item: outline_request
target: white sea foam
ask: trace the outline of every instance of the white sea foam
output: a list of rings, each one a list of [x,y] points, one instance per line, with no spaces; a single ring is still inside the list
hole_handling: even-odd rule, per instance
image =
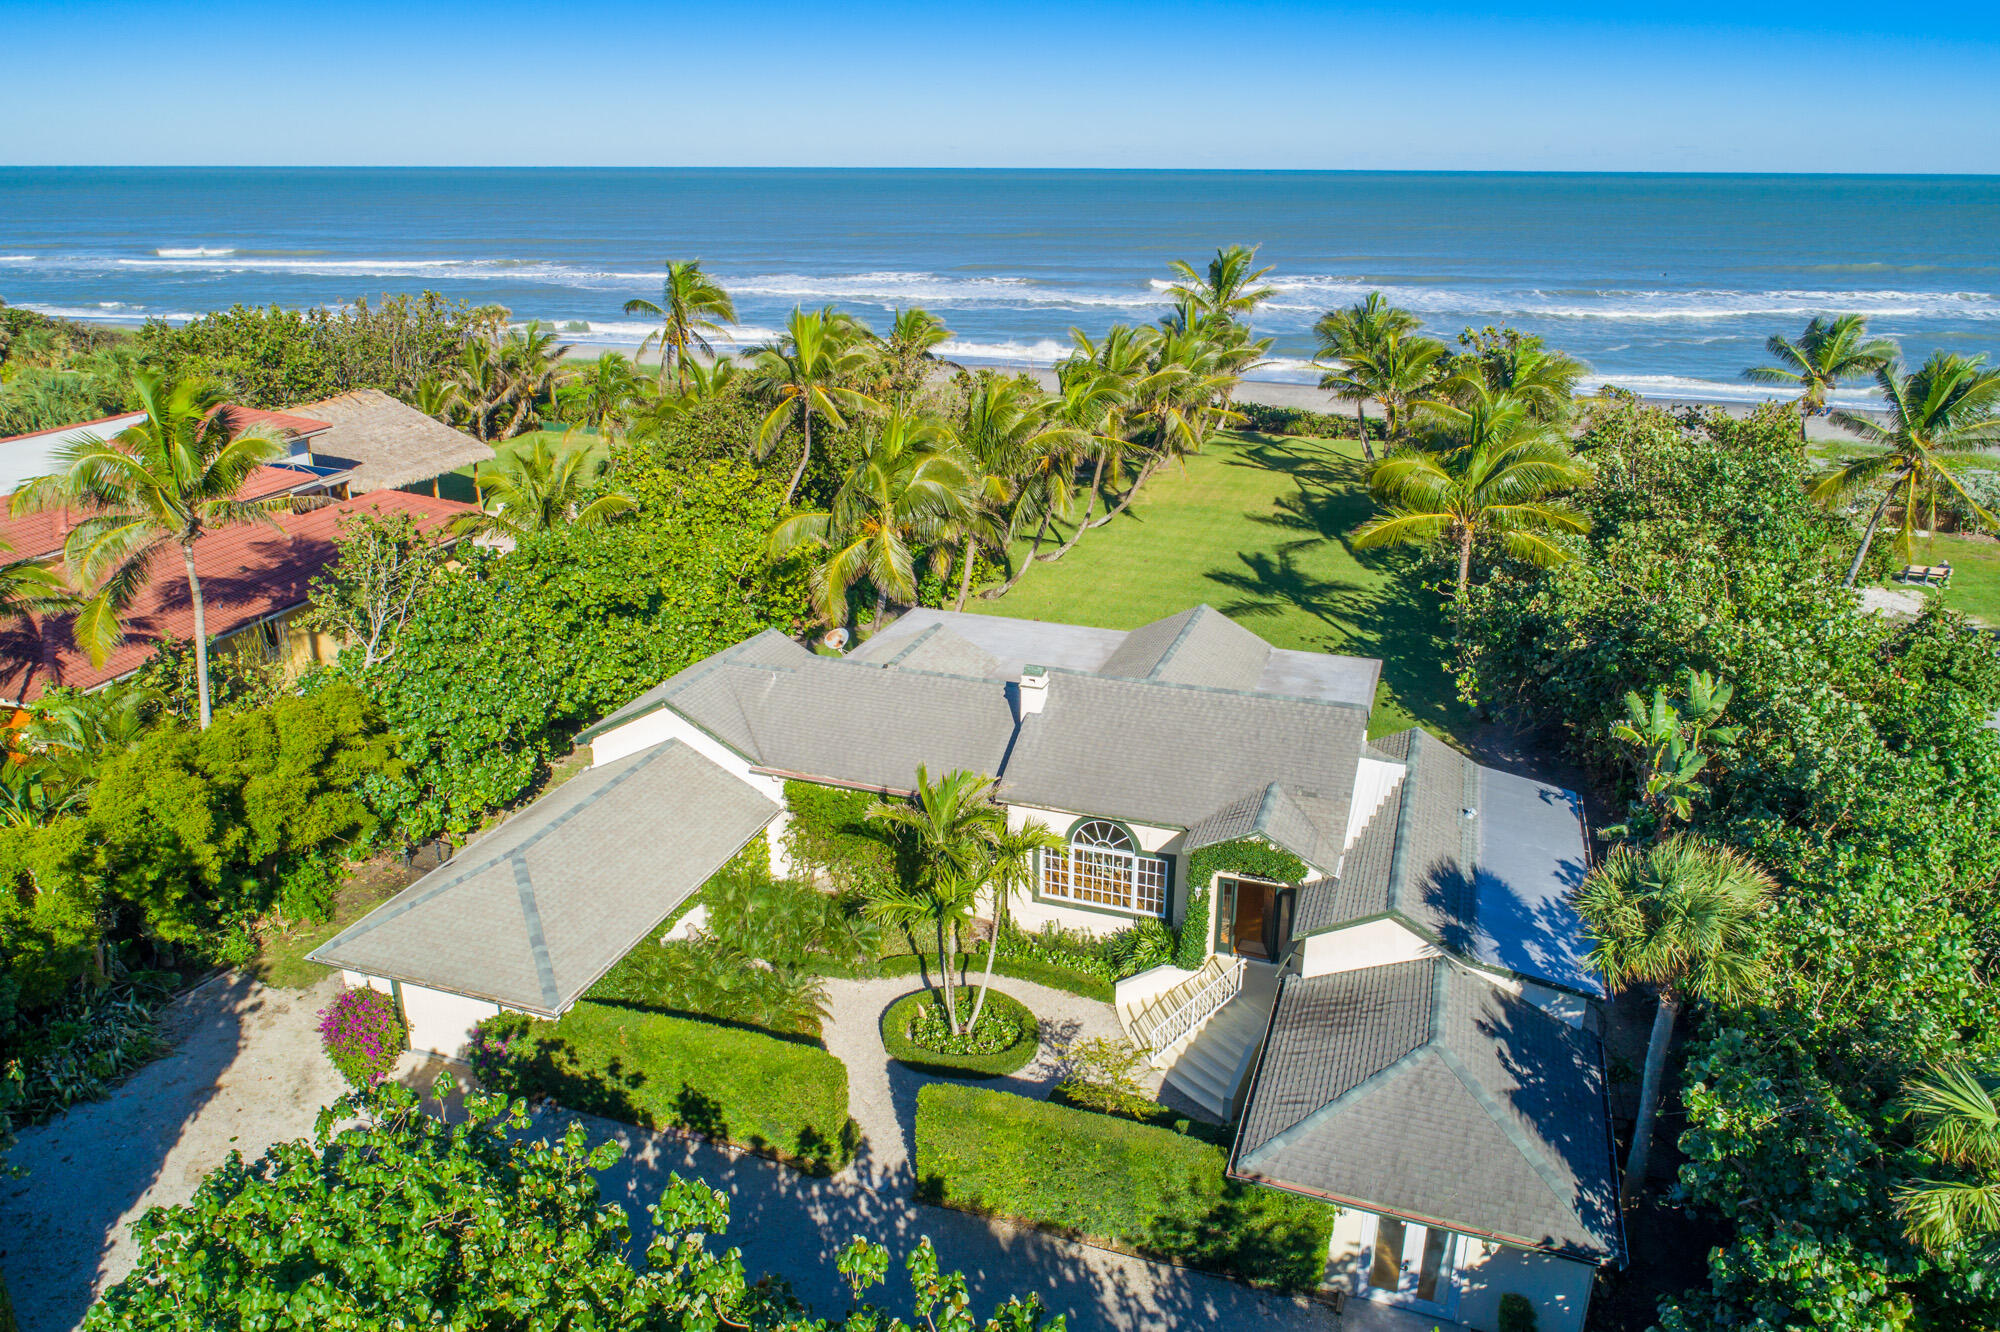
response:
[[[36,255],[0,255],[0,264],[22,264],[35,262]]]
[[[157,319],[172,323],[182,323],[198,318],[195,314],[183,311],[155,312],[117,302],[100,302],[93,306],[73,307],[40,303],[21,303],[21,307],[55,318],[62,318],[80,321],[106,321],[128,323],[144,319]]]
[[[1733,290],[1563,289],[1397,285],[1336,276],[1286,278],[1273,283],[1279,295],[1259,312],[1307,313],[1352,303],[1377,290],[1388,300],[1418,313],[1450,319],[1529,317],[1552,319],[1682,321],[1811,316],[1817,314],[1855,312],[1873,316],[1967,320],[2000,319],[2000,295],[1980,292],[1913,292],[1891,289],[1737,291]]]
[[[237,253],[233,247],[199,247],[173,248],[161,247],[154,251],[156,256],[167,258],[187,258],[227,256]]]
[[[1657,399],[1685,399],[1732,404],[1748,404],[1795,399],[1796,394],[1789,394],[1780,389],[1743,382],[1735,383],[1669,375],[1615,374],[1588,377],[1580,382],[1579,391],[1590,394],[1606,384]],[[1880,396],[1867,390],[1841,389],[1832,392],[1828,397],[1833,406],[1870,410],[1882,406]]]

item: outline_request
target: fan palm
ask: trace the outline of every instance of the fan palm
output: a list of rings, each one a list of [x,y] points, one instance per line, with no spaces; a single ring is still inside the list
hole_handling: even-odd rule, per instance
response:
[[[874,587],[878,622],[892,597],[908,603],[916,597],[916,550],[949,534],[966,518],[975,477],[962,459],[948,448],[943,429],[933,419],[892,416],[843,479],[828,510],[797,512],[777,522],[767,538],[767,552],[774,560],[809,551],[822,554],[809,578],[817,609],[832,624],[842,621],[849,590],[865,579]]]
[[[1673,1026],[1688,998],[1711,1002],[1741,1002],[1767,972],[1760,924],[1766,900],[1775,886],[1769,875],[1739,852],[1689,834],[1677,834],[1643,847],[1622,845],[1587,875],[1573,899],[1593,941],[1589,963],[1614,991],[1640,982],[1655,985],[1657,1004],[1642,1080],[1639,1112],[1621,1190],[1621,1203],[1629,1205],[1643,1188]]]
[[[1066,842],[1040,821],[1030,820],[1018,829],[1004,829],[992,837],[986,871],[986,882],[992,905],[992,927],[984,975],[967,1023],[968,1029],[975,1030],[991,985],[1000,934],[1013,895],[1029,887],[1035,874],[1038,853],[1063,851]]]
[[[725,323],[734,323],[737,317],[732,300],[724,288],[703,272],[699,259],[668,261],[659,302],[637,298],[627,301],[623,308],[627,315],[644,315],[660,321],[661,327],[642,341],[638,354],[642,358],[650,346],[658,348],[661,358],[657,381],[663,385],[671,365],[678,385],[682,384],[692,349],[699,349],[704,355],[713,352],[708,335],[722,331]]]
[[[797,418],[803,431],[800,455],[784,494],[784,504],[792,503],[810,458],[814,418],[838,430],[846,424],[842,413],[863,412],[880,406],[876,400],[849,385],[867,369],[868,354],[855,345],[855,324],[829,307],[810,312],[795,308],[781,340],[755,350],[752,372],[759,388],[777,400],[759,429],[757,444],[760,456],[767,455],[784,428]]]
[[[1801,444],[1807,440],[1807,423],[1812,416],[1827,414],[1829,394],[1844,382],[1870,375],[1897,359],[1897,346],[1886,338],[1868,338],[1866,318],[1855,313],[1829,318],[1815,316],[1797,340],[1774,334],[1766,340],[1766,351],[1778,364],[1748,368],[1742,374],[1754,383],[1782,386],[1796,391]]]
[[[1363,300],[1344,309],[1326,312],[1313,326],[1317,343],[1315,359],[1327,368],[1318,386],[1355,405],[1358,429],[1365,457],[1372,462],[1375,456],[1366,423],[1364,404],[1374,396],[1374,382],[1353,372],[1353,361],[1365,356],[1374,364],[1382,347],[1392,339],[1416,334],[1422,323],[1411,311],[1390,304],[1380,292],[1370,292]]]
[[[194,557],[195,544],[211,530],[250,520],[275,525],[270,505],[242,500],[242,490],[263,463],[280,455],[286,447],[262,426],[231,433],[220,388],[193,379],[171,382],[152,372],[139,372],[132,385],[145,417],[107,441],[87,435],[59,451],[60,472],[24,483],[12,500],[15,515],[65,507],[85,514],[65,538],[64,557],[74,586],[93,589],[73,620],[72,635],[99,666],[124,637],[121,616],[158,573],[156,557],[172,546],[181,552],[192,607],[200,726],[205,729],[211,720],[205,604]]]
[[[2000,369],[1986,368],[1984,355],[1971,358],[1939,351],[1907,375],[1893,362],[1875,370],[1876,385],[1888,405],[1888,425],[1862,414],[1834,409],[1830,418],[1884,451],[1840,465],[1814,486],[1813,497],[1830,501],[1880,486],[1882,490],[1843,585],[1852,588],[1888,505],[1900,497],[1904,513],[1897,548],[1906,558],[1911,549],[1917,515],[1927,495],[1933,504],[1940,488],[1955,492],[1977,520],[1993,526],[1995,517],[1971,497],[1956,474],[1960,468],[1995,465],[1993,455],[1979,451],[2000,445]]]
[[[1457,593],[1462,599],[1469,584],[1473,549],[1479,540],[1491,534],[1507,554],[1547,568],[1570,557],[1552,534],[1586,532],[1590,522],[1584,513],[1549,498],[1586,481],[1590,474],[1560,433],[1533,419],[1525,403],[1506,394],[1489,394],[1481,390],[1471,394],[1465,406],[1437,402],[1428,406],[1448,447],[1439,451],[1401,446],[1374,467],[1370,489],[1389,511],[1361,525],[1350,540],[1356,550],[1452,541],[1458,550]]]
[[[1970,1178],[1918,1177],[1894,1189],[1897,1211],[1911,1240],[1933,1254],[1968,1240],[1982,1243],[1982,1256],[1989,1269],[2000,1262],[2000,1066],[1975,1067],[1954,1060],[1906,1085],[1900,1108],[1904,1117],[1918,1124],[1917,1145],[1939,1161],[1969,1174]]]
[[[916,869],[912,879],[878,891],[869,902],[870,913],[886,924],[907,927],[924,924],[935,928],[945,1011],[953,1034],[962,1032],[955,999],[950,940],[976,908],[979,891],[989,878],[995,846],[1006,833],[1006,811],[990,797],[995,779],[958,769],[932,782],[924,766],[918,766],[912,798],[906,802],[878,802],[868,814],[907,840]]]
[[[1274,287],[1258,285],[1273,267],[1253,268],[1257,248],[1233,245],[1219,250],[1202,273],[1185,261],[1174,260],[1169,266],[1179,279],[1170,289],[1175,296],[1193,307],[1203,322],[1235,323],[1276,294]]]
[[[545,435],[537,438],[526,452],[516,449],[502,459],[496,467],[481,474],[482,512],[464,516],[453,523],[455,532],[496,534],[517,539],[564,525],[598,527],[634,509],[633,499],[618,493],[599,493],[608,464],[602,453],[577,440],[573,430],[565,436],[559,449],[551,447]]]

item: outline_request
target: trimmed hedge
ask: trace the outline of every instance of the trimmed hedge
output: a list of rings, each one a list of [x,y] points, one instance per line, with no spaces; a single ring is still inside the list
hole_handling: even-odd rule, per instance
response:
[[[1039,984],[1105,1003],[1113,1003],[1115,994],[1113,982],[1036,960],[1001,956],[995,961],[994,974]],[[872,974],[884,978],[929,973],[937,967],[935,952],[928,954],[894,954],[880,959]],[[986,955],[983,949],[975,953],[957,954],[958,977],[973,984],[984,974]]]
[[[1023,1035],[1010,1048],[989,1054],[953,1054],[931,1050],[910,1040],[905,1033],[918,1004],[933,1003],[943,1012],[942,996],[929,990],[919,990],[892,1003],[882,1016],[880,1028],[886,1050],[892,1058],[920,1072],[947,1077],[986,1079],[1013,1074],[1032,1060],[1040,1044],[1039,1021],[1022,1003],[997,990],[988,990],[985,1001],[987,1009],[1015,1019]]]
[[[849,1116],[846,1066],[823,1048],[750,1030],[585,1000],[554,1023],[510,1015],[482,1024],[482,1048],[474,1063],[488,1087],[512,1095],[547,1095],[566,1107],[650,1128],[679,1128],[783,1160],[813,1174],[831,1174],[849,1163],[857,1145],[857,1130]]]
[[[1229,1275],[1290,1292],[1312,1291],[1320,1284],[1337,1208],[1295,1195],[1225,1179],[1226,1150],[1189,1136],[994,1090],[935,1082],[918,1090],[915,1175],[918,1199],[983,1215],[1015,1220],[1101,1245]]]

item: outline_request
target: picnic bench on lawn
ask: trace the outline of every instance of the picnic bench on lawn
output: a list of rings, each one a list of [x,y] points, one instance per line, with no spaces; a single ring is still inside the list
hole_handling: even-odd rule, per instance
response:
[[[1926,586],[1944,587],[1949,584],[1952,573],[1952,567],[1948,561],[1938,566],[1912,565],[1905,566],[1894,575],[1896,581],[1904,583],[1915,583]]]

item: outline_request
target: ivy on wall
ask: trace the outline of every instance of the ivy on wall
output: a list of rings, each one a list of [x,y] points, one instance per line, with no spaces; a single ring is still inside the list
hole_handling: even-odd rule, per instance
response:
[[[1211,890],[1205,883],[1191,894],[1176,942],[1174,964],[1184,970],[1195,970],[1202,966],[1206,958],[1211,899]]]
[[[1175,963],[1185,969],[1200,968],[1207,952],[1211,895],[1211,886],[1217,873],[1237,874],[1288,884],[1303,883],[1310,871],[1304,862],[1294,855],[1256,837],[1248,837],[1207,846],[1194,851],[1187,860],[1187,883],[1193,889],[1177,943]]]

